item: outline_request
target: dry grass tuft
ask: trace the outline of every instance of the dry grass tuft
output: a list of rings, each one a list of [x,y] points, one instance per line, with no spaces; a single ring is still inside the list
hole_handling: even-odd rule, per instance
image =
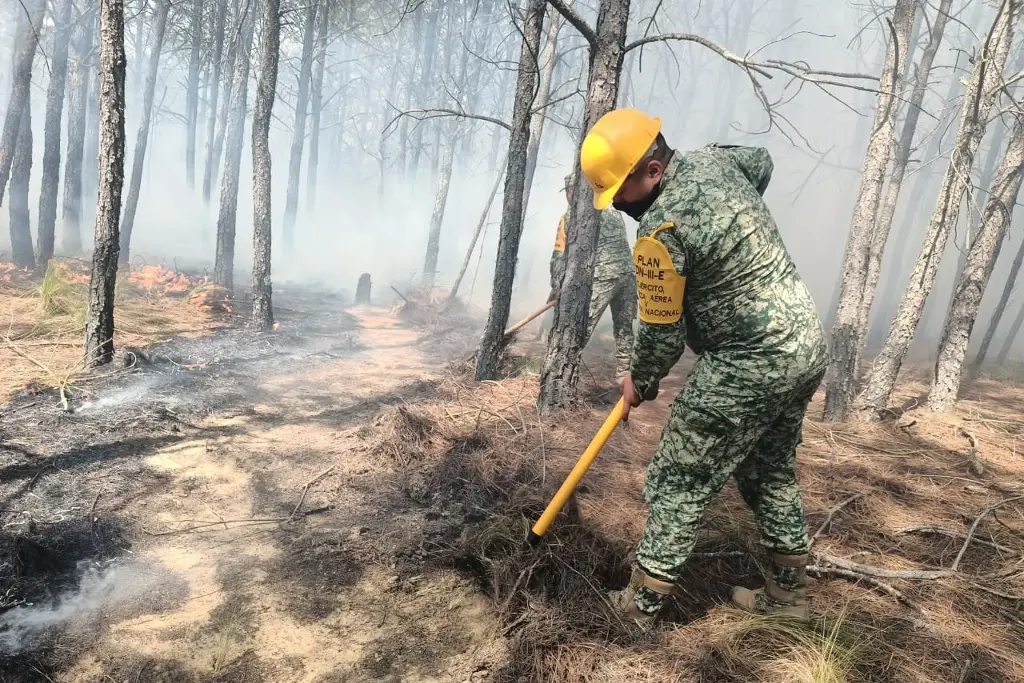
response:
[[[367,441],[369,453],[374,459],[387,466],[405,467],[424,456],[437,426],[432,417],[415,407],[402,405],[387,408],[375,419],[372,425],[361,428],[360,433]]]

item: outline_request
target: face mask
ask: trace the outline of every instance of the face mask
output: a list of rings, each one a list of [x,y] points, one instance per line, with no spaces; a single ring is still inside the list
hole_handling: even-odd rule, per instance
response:
[[[613,208],[626,214],[638,222],[654,203],[660,194],[661,188],[660,180],[646,198],[631,202],[612,202]]]

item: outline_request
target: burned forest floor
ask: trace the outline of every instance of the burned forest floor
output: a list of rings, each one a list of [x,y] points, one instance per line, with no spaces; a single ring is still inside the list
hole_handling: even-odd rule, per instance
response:
[[[907,411],[889,423],[834,425],[820,422],[820,395],[809,412],[798,457],[813,546],[812,623],[749,617],[725,605],[731,584],[756,585],[763,561],[751,517],[730,482],[710,511],[679,595],[665,619],[648,632],[623,623],[603,609],[606,591],[624,585],[646,514],[642,493],[643,473],[689,363],[685,358],[663,385],[662,398],[641,407],[614,434],[538,549],[523,547],[526,533],[614,403],[610,337],[596,337],[586,355],[582,406],[570,413],[539,417],[534,404],[542,348],[531,325],[511,348],[503,381],[474,383],[468,363],[480,322],[467,316],[404,316],[384,307],[352,307],[335,294],[275,285],[277,331],[263,335],[246,330],[225,300],[196,313],[151,299],[169,322],[122,346],[113,368],[86,373],[59,359],[29,315],[29,303],[12,302],[6,337],[10,380],[0,410],[0,682],[337,683],[352,681],[630,681],[969,682],[1024,681],[1024,460],[1016,444],[1024,432],[1024,386],[1010,378],[975,380],[955,416],[934,416],[915,408],[927,371],[909,371],[900,389]]]

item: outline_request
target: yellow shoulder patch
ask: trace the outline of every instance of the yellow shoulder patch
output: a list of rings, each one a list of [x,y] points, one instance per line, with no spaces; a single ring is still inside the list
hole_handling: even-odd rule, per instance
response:
[[[667,228],[674,227],[672,223],[666,223],[653,232],[651,236],[638,238],[634,247],[633,254],[638,291],[639,316],[641,321],[650,324],[671,324],[679,321],[683,313],[683,298],[685,287],[685,278],[678,273],[665,246],[653,236]]]
[[[566,246],[566,239],[565,222],[563,216],[559,222],[554,248],[554,251],[560,253],[564,253]]]

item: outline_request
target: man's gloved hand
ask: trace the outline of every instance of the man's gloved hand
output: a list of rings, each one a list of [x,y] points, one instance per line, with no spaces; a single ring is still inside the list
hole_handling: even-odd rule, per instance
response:
[[[624,400],[624,406],[622,418],[622,422],[627,422],[630,410],[645,401],[650,401],[655,399],[659,392],[659,386],[657,382],[643,393],[640,392],[634,384],[630,376],[626,374],[621,381],[621,394]]]

